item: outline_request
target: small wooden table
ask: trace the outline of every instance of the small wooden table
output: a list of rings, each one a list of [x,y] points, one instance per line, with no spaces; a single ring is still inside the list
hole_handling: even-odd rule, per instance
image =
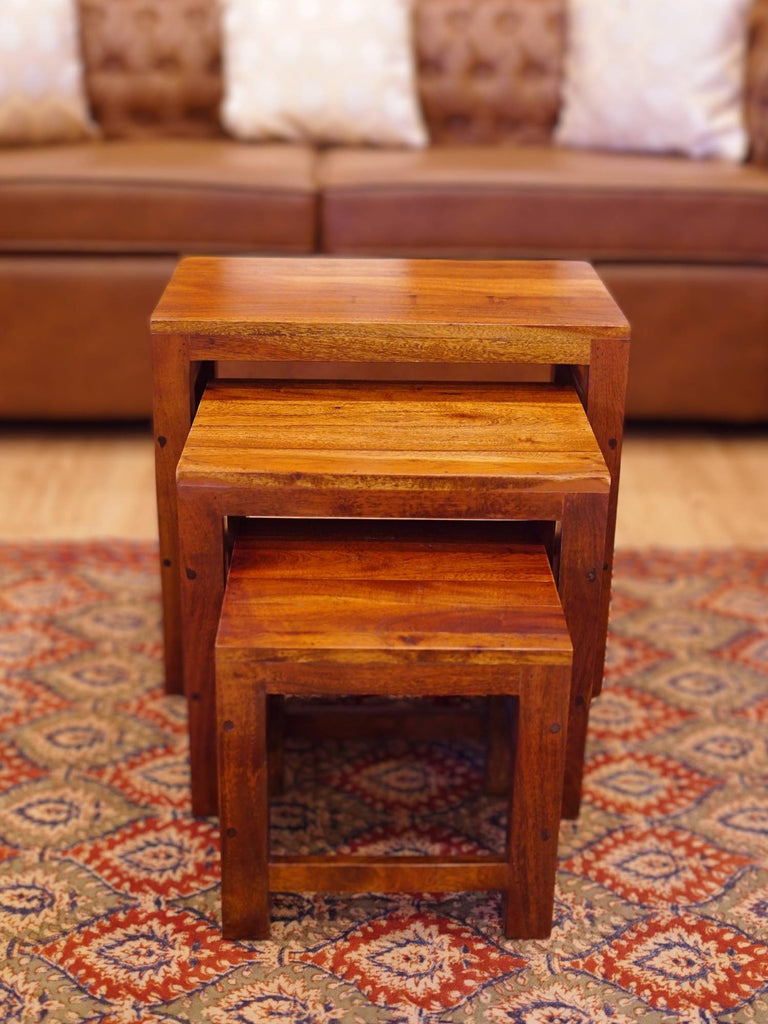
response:
[[[163,589],[166,685],[170,692],[183,691],[180,579],[176,470],[202,391],[220,360],[247,360],[273,364],[314,363],[331,369],[364,363],[370,379],[383,364],[486,364],[491,376],[508,363],[555,365],[557,381],[574,383],[611,476],[600,616],[602,644],[594,659],[593,693],[600,690],[607,623],[628,359],[629,325],[593,269],[586,263],[544,261],[365,260],[324,258],[210,258],[182,260],[152,318],[154,363],[154,403],[158,508]]]
[[[270,931],[270,891],[435,892],[497,889],[505,893],[504,931],[509,938],[546,938],[551,931],[571,668],[571,644],[544,546],[534,540],[535,531],[498,523],[431,523],[391,520],[385,524],[338,521],[312,527],[254,521],[252,531],[236,538],[216,642],[216,701],[222,847],[222,916],[224,937],[238,939],[268,938]],[[338,854],[270,856],[268,701],[291,695],[329,696],[382,695],[411,697],[442,695],[482,696],[501,703],[499,723],[510,761],[504,792],[508,795],[507,840],[504,854],[420,856]]]

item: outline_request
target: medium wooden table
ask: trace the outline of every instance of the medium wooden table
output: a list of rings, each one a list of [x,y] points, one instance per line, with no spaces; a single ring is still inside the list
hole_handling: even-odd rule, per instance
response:
[[[574,382],[611,475],[608,522],[600,613],[602,644],[596,664],[593,692],[600,691],[607,624],[629,348],[629,325],[593,269],[586,263],[553,261],[366,260],[325,258],[206,258],[189,258],[180,263],[153,316],[154,406],[158,508],[163,590],[166,685],[170,693],[184,690],[181,650],[180,581],[184,567],[178,564],[178,518],[175,473],[200,396],[218,361],[245,360],[276,364],[309,363],[340,371],[354,364],[366,364],[369,379],[385,364],[486,364],[492,377],[509,364],[553,365],[558,382]]]
[[[549,383],[217,381],[207,384],[177,468],[181,597],[186,692],[188,699],[193,810],[199,815],[216,813],[216,776],[214,647],[224,595],[222,568],[227,562],[224,523],[246,517],[261,528],[266,518],[344,522],[351,538],[355,520],[430,520],[435,533],[442,521],[478,520],[490,538],[492,523],[540,523],[553,549],[554,525],[559,524],[557,589],[574,646],[563,809],[569,818],[578,814],[590,702],[598,667],[602,667],[599,613],[610,475],[574,387]]]

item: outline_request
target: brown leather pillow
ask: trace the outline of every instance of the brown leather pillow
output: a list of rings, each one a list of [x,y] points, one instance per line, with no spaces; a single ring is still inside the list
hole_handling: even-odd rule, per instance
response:
[[[79,0],[86,83],[94,115],[105,136],[112,138],[165,136],[205,137],[220,134],[219,107],[222,91],[220,61],[220,14],[216,0]]]
[[[466,144],[497,142],[548,143],[559,109],[564,47],[564,0],[415,0],[415,27],[419,88],[424,113],[433,142]]]
[[[757,163],[768,165],[768,0],[755,0],[751,13],[746,92],[746,113],[751,149],[752,160]]]

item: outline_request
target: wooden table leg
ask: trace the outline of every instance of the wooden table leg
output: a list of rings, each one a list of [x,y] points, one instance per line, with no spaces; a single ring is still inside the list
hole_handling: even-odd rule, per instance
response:
[[[566,666],[534,667],[521,689],[516,729],[509,736],[516,745],[511,781],[507,849],[509,865],[509,886],[505,900],[504,925],[507,938],[546,938],[551,933],[565,746],[570,671]]]
[[[269,874],[269,812],[265,686],[249,678],[239,679],[229,666],[218,664],[217,669],[217,730],[221,769],[220,786],[222,869],[221,899],[223,936],[228,939],[262,939],[270,936]]]
[[[503,696],[491,696],[486,699],[486,771],[485,775],[486,791],[492,795],[502,796],[508,793],[512,752],[510,748],[509,738],[510,732],[509,717],[512,712],[510,698]]]
[[[608,495],[586,493],[567,496],[562,519],[558,588],[574,651],[567,738],[567,748],[562,811],[565,818],[576,818],[580,808],[584,756],[590,703],[594,678],[603,661],[604,629],[599,613],[600,604]]]
[[[215,815],[218,805],[216,762],[215,697],[215,641],[225,584],[224,524],[218,508],[194,491],[180,486],[178,492],[179,534],[179,553],[181,564],[181,608],[183,665],[189,717],[192,811],[197,816]]]
[[[602,689],[611,589],[619,483],[630,347],[627,341],[593,341],[587,381],[585,409],[611,475],[603,571],[603,584],[601,596],[601,658],[596,666],[592,694],[597,695]]]
[[[284,791],[285,779],[284,756],[285,722],[284,696],[277,694],[272,694],[268,699],[268,751],[269,773],[269,790],[270,796],[280,796]]]
[[[193,399],[185,339],[176,335],[153,335],[153,403],[156,480],[162,595],[165,669],[165,687],[167,693],[183,693],[178,551],[178,522],[175,472],[192,421]]]

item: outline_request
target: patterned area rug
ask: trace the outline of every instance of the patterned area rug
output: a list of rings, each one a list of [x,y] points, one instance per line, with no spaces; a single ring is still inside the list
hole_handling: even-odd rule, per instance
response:
[[[164,1024],[181,1021],[300,1024],[471,1024],[556,1024],[768,1021],[768,556],[744,553],[713,555],[638,554],[621,556],[617,570],[607,685],[593,712],[584,808],[579,822],[562,825],[555,928],[547,942],[508,942],[499,931],[499,896],[281,894],[273,899],[273,941],[253,944],[222,941],[219,934],[217,829],[214,822],[193,820],[188,811],[184,704],[162,694],[155,550],[146,545],[92,544],[0,548],[0,926],[5,957],[0,968],[0,1021]],[[275,844],[316,852],[327,842],[354,851],[478,852],[501,848],[504,804],[482,794],[483,749],[469,742],[410,747],[295,743],[287,753],[289,788],[273,809]]]

